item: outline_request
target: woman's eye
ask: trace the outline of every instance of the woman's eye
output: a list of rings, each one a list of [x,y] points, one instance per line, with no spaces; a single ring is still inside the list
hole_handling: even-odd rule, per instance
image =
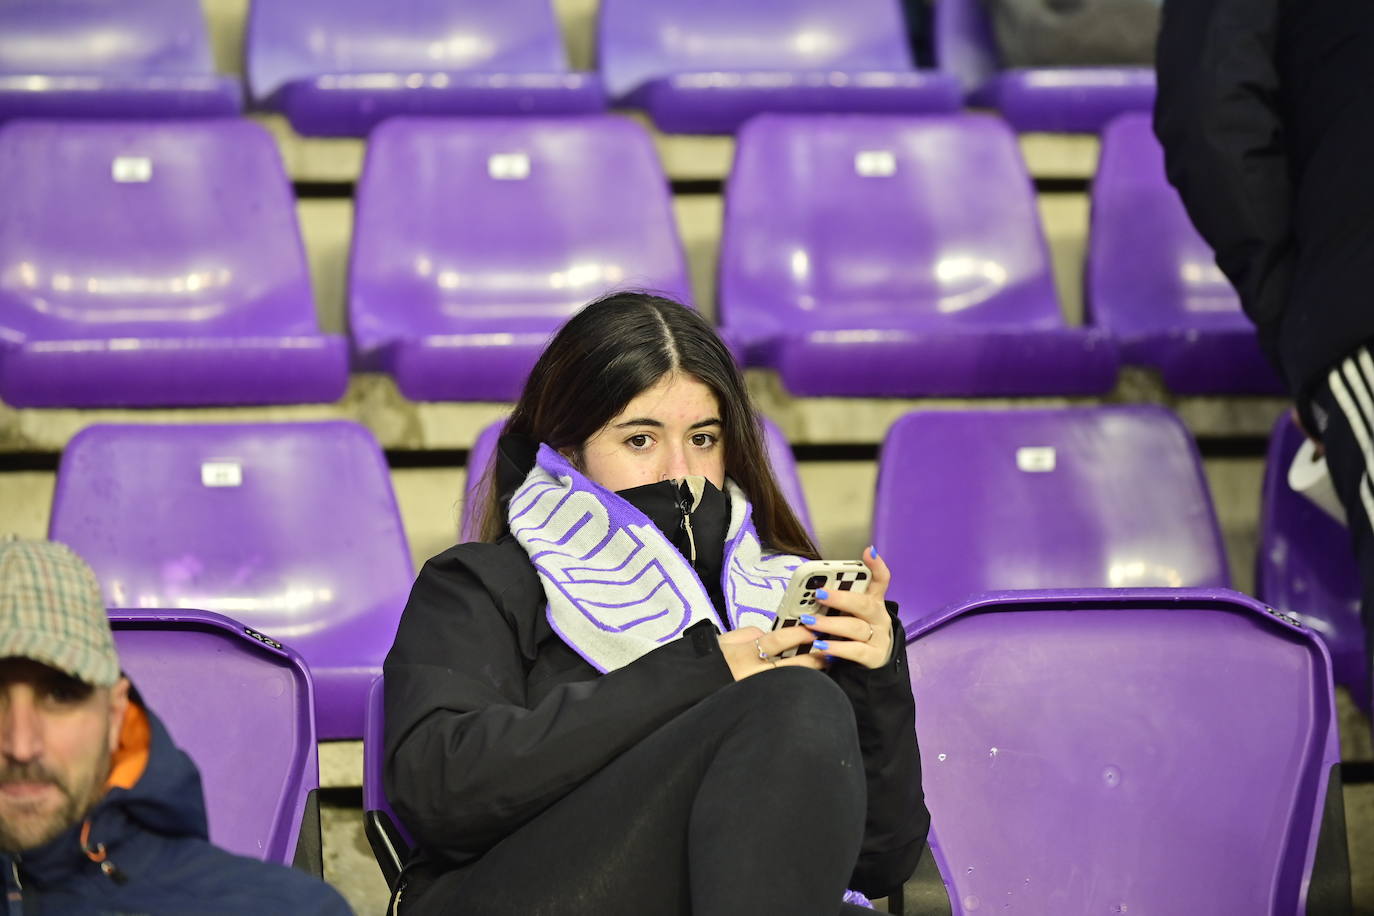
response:
[[[647,448],[651,442],[651,437],[646,434],[640,434],[629,437],[626,442],[632,449],[641,450]]]
[[[694,446],[705,449],[714,446],[718,440],[717,435],[710,433],[698,433],[693,435],[692,442]]]

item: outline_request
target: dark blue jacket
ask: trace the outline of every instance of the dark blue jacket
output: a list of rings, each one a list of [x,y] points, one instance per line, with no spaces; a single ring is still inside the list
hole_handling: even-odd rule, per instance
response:
[[[44,846],[16,855],[0,854],[0,868],[6,892],[5,916],[53,916],[57,914],[177,914],[181,916],[196,914],[350,914],[350,908],[334,889],[304,872],[231,854],[210,844],[199,772],[189,757],[174,745],[161,722],[146,709],[151,736],[147,766],[131,788],[112,788],[89,813],[89,848],[105,847],[104,866],[85,853],[81,840],[82,823],[75,825]]]

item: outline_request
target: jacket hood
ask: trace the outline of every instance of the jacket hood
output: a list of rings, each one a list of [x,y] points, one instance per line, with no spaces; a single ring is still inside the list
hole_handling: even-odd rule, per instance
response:
[[[96,860],[84,851],[104,846],[107,859],[117,868],[121,843],[144,829],[164,836],[208,839],[208,825],[199,771],[188,755],[173,744],[172,739],[160,720],[151,712],[135,690],[130,690],[130,706],[121,735],[120,749],[114,754],[114,783],[122,773],[133,777],[127,786],[112,785],[81,822],[72,825],[47,844],[21,853],[23,871],[40,886],[49,885]],[[137,771],[143,747],[146,747],[146,763]],[[90,825],[83,848],[82,835],[86,823]],[[11,858],[0,854],[0,862]]]

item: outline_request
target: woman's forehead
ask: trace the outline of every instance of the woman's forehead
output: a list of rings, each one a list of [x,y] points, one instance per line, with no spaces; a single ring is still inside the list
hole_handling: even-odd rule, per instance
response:
[[[692,422],[710,418],[719,418],[720,412],[719,400],[710,388],[694,376],[678,372],[665,374],[654,384],[629,401],[626,405],[611,421],[612,425],[639,419],[651,419],[663,421],[670,419],[688,419]]]

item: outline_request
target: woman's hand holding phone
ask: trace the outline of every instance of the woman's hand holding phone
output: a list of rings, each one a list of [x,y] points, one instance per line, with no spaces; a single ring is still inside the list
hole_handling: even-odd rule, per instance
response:
[[[815,636],[802,627],[767,632],[751,626],[725,632],[718,637],[722,652],[735,681],[779,667],[806,667],[819,670],[826,667],[827,661],[818,653],[801,652],[791,657],[779,657],[783,652],[813,641]]]
[[[844,659],[871,669],[882,667],[890,660],[893,649],[892,624],[884,602],[885,594],[892,577],[885,563],[870,546],[860,558],[871,574],[871,582],[865,592],[841,591],[818,592],[815,597],[817,603],[842,613],[831,615],[807,615],[801,619],[801,626],[789,629],[797,630],[805,628],[815,635],[812,656],[820,653],[838,659]],[[827,636],[841,637],[831,641]]]

